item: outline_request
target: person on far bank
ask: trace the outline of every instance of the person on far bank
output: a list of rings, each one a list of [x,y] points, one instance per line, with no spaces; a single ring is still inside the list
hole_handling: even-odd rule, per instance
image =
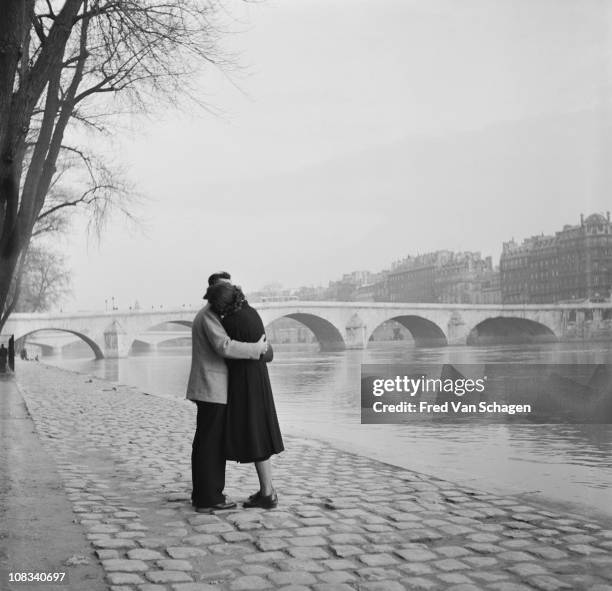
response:
[[[259,360],[225,359],[228,366],[228,391],[227,420],[225,440],[225,458],[243,463],[254,463],[261,488],[243,503],[243,507],[271,509],[278,505],[278,497],[272,483],[272,471],[270,457],[283,451],[284,447],[276,412],[266,362],[271,360],[271,353]],[[222,319],[222,324],[231,338],[249,342],[259,342],[264,334],[264,325],[257,311],[249,305],[241,289],[237,286],[226,282],[215,284],[208,289],[205,297],[211,307]]]
[[[197,404],[197,420],[191,455],[192,477],[193,486],[191,500],[197,512],[205,513],[233,508],[237,505],[222,493],[225,487],[225,462],[224,445],[228,383],[228,370],[224,359],[244,359],[257,360],[269,349],[264,335],[256,342],[239,342],[230,338],[221,323],[219,316],[207,304],[195,316],[192,326],[192,359],[186,397]],[[216,284],[225,282],[229,284],[231,277],[227,271],[211,274],[208,280],[209,289]]]

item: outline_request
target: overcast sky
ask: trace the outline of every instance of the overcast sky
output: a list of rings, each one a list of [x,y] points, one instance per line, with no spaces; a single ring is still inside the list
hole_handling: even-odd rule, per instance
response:
[[[87,239],[79,222],[65,246],[72,266],[74,295],[63,309],[104,309],[104,300],[114,296],[121,308],[139,301],[143,307],[199,302],[209,273],[224,268],[249,292],[275,281],[289,287],[324,285],[348,271],[367,269],[377,272],[403,256],[439,249],[477,250],[498,260],[502,241],[560,229],[565,223],[578,224],[579,214],[612,209],[612,36],[612,10],[605,0],[270,0],[254,3],[230,2],[225,48],[238,54],[240,68],[226,75],[210,71],[196,81],[199,95],[222,115],[199,110],[165,110],[112,137],[113,153],[147,201],[141,210],[142,231],[115,219],[99,243]]]

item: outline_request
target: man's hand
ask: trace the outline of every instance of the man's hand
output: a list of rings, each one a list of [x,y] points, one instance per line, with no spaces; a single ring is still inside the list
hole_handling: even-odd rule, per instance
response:
[[[260,356],[265,354],[268,348],[268,343],[266,339],[266,335],[264,333],[257,343],[260,347]]]

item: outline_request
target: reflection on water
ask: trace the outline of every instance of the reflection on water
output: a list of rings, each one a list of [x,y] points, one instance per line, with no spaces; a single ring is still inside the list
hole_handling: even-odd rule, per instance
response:
[[[278,346],[270,370],[281,427],[288,432],[327,439],[340,446],[387,462],[494,491],[528,493],[546,498],[575,503],[612,514],[612,425],[594,425],[444,424],[360,425],[360,363],[518,363],[610,363],[612,345],[608,343],[578,344],[558,344],[487,347],[454,347],[418,349],[398,343],[371,343],[367,350],[324,353],[312,348],[291,349]],[[120,383],[133,385],[149,393],[183,397],[190,364],[189,349],[176,349],[117,360],[84,360],[48,359],[51,363]]]

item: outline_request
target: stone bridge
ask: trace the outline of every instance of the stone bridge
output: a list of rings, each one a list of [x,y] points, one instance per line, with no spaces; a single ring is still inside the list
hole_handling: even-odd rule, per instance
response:
[[[412,335],[416,346],[426,347],[450,345],[567,340],[612,340],[612,303],[591,303],[548,305],[480,305],[353,302],[309,302],[290,301],[255,304],[266,326],[278,318],[288,317],[303,323],[315,334],[323,350],[364,349],[374,331],[386,321],[394,320],[406,327]],[[197,310],[181,308],[176,310],[142,311],[120,311],[72,314],[12,314],[4,329],[4,333],[13,334],[18,342],[24,342],[25,337],[42,330],[57,330],[74,334],[90,345],[97,358],[126,356],[134,340],[150,328],[165,323],[173,323],[190,326]]]

